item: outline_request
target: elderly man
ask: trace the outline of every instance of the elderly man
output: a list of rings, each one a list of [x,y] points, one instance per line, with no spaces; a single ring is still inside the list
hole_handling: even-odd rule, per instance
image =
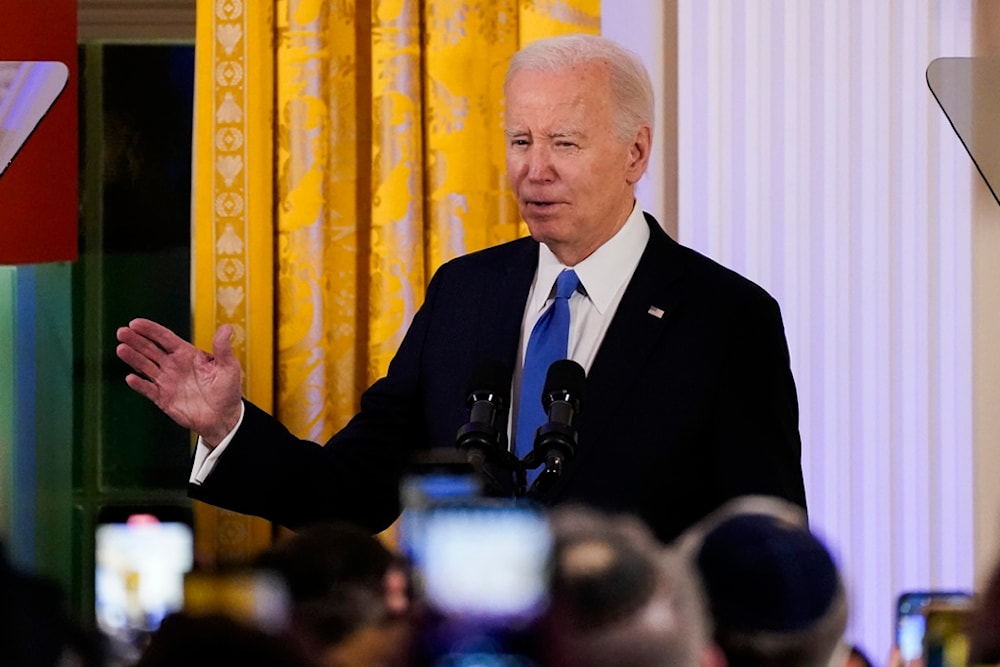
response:
[[[486,452],[493,479],[518,494],[518,465],[533,449],[537,427],[547,419],[539,405],[541,379],[550,361],[539,361],[532,331],[550,326],[560,329],[554,355],[576,361],[587,373],[579,410],[573,410],[571,451],[559,450],[561,466],[538,499],[548,504],[571,500],[639,515],[666,541],[731,497],[750,493],[776,495],[805,506],[796,395],[779,307],[761,287],[672,240],[635,199],[635,186],[647,168],[652,142],[653,94],[648,75],[636,55],[605,38],[575,34],[531,43],[512,58],[505,85],[508,177],[531,236],[461,257],[441,266],[429,284],[427,294],[385,376],[364,392],[359,413],[323,447],[299,439],[240,395],[240,368],[231,351],[227,325],[217,331],[211,354],[199,350],[156,323],[139,318],[118,330],[118,356],[135,370],[125,381],[183,426],[200,435],[189,492],[198,499],[293,526],[320,520],[347,519],[377,532],[398,517],[400,480],[416,451],[455,446],[456,433],[469,419],[467,382],[484,360],[495,360],[511,371],[512,400],[498,407],[499,448],[511,453]]]

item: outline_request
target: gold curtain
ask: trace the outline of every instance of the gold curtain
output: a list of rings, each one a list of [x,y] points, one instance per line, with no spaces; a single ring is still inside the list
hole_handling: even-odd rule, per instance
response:
[[[226,322],[235,325],[235,349],[244,367],[245,394],[302,437],[324,442],[355,413],[360,392],[383,373],[423,297],[428,276],[445,260],[524,234],[505,182],[501,84],[509,57],[520,45],[540,37],[569,32],[599,32],[599,0],[272,0],[198,0],[195,132],[194,259],[193,278],[195,344],[209,350],[214,329]],[[272,540],[267,522],[197,504],[197,553],[202,564],[241,562]]]

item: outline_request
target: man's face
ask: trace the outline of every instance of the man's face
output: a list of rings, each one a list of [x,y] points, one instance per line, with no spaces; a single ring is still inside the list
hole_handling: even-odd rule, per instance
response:
[[[614,133],[614,111],[607,65],[600,61],[551,72],[524,70],[517,72],[509,81],[506,93],[506,164],[509,180],[516,196],[520,214],[527,224],[533,238],[547,245],[564,264],[571,266],[584,259],[619,230],[633,207],[635,183],[642,174],[648,161],[650,130],[644,125],[630,141],[624,141]]]

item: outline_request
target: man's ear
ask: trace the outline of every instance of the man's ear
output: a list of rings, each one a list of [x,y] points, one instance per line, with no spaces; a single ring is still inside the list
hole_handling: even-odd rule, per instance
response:
[[[629,184],[634,184],[639,180],[647,168],[650,156],[652,131],[649,125],[644,124],[639,128],[633,141],[630,145],[628,154],[629,158],[626,171],[626,179]]]

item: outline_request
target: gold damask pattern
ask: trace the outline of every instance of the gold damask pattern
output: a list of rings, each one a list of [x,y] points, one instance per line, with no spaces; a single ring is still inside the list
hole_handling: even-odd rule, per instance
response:
[[[358,297],[364,287],[358,282],[359,228],[368,228],[369,210],[358,208],[359,164],[370,162],[369,153],[358,146],[357,63],[355,8],[343,3],[328,3],[321,0],[299,0],[292,9],[287,1],[276,2],[276,87],[277,117],[276,152],[278,203],[276,211],[277,309],[277,415],[299,435],[324,443],[355,412],[357,395],[365,379],[358,375],[357,341]]]
[[[522,45],[544,37],[575,32],[600,33],[600,0],[522,0],[521,5],[520,38]]]
[[[375,2],[372,18],[371,50],[372,168],[372,216],[368,264],[370,285],[368,309],[369,334],[367,360],[368,382],[372,382],[386,372],[390,360],[423,297],[425,288],[422,135],[421,130],[423,113],[422,94],[425,83],[421,75],[421,6],[426,2],[410,1]]]
[[[517,213],[508,190],[504,167],[504,150],[502,86],[507,62],[518,46],[518,13],[516,0],[497,0],[488,3],[489,11],[473,8],[461,0],[435,2],[427,7],[425,59],[427,89],[424,94],[425,106],[424,120],[427,227],[427,269],[431,272],[446,261],[464,253],[516,238],[519,234]]]
[[[429,273],[449,258],[523,234],[504,174],[502,82],[507,60],[521,43],[552,34],[599,31],[599,0],[253,0],[198,0],[194,294],[196,344],[208,350],[216,326],[233,323],[236,351],[244,367],[247,396],[275,413],[296,434],[323,442],[355,412],[360,391],[383,373],[423,297]],[[270,538],[259,522],[199,507],[199,551],[230,559],[259,547]]]
[[[260,73],[270,71],[271,49],[250,49],[250,41],[270,19],[270,12],[259,13],[262,7],[239,0],[219,0],[198,3],[197,89],[195,171],[194,287],[194,343],[209,350],[215,329],[222,324],[232,324],[234,351],[244,368],[244,393],[266,409],[271,403],[272,278],[271,224],[271,142],[270,109],[261,101],[270,98],[271,80]],[[197,503],[195,508],[197,525],[196,542],[200,563],[244,562],[270,540],[271,530],[269,523]]]

